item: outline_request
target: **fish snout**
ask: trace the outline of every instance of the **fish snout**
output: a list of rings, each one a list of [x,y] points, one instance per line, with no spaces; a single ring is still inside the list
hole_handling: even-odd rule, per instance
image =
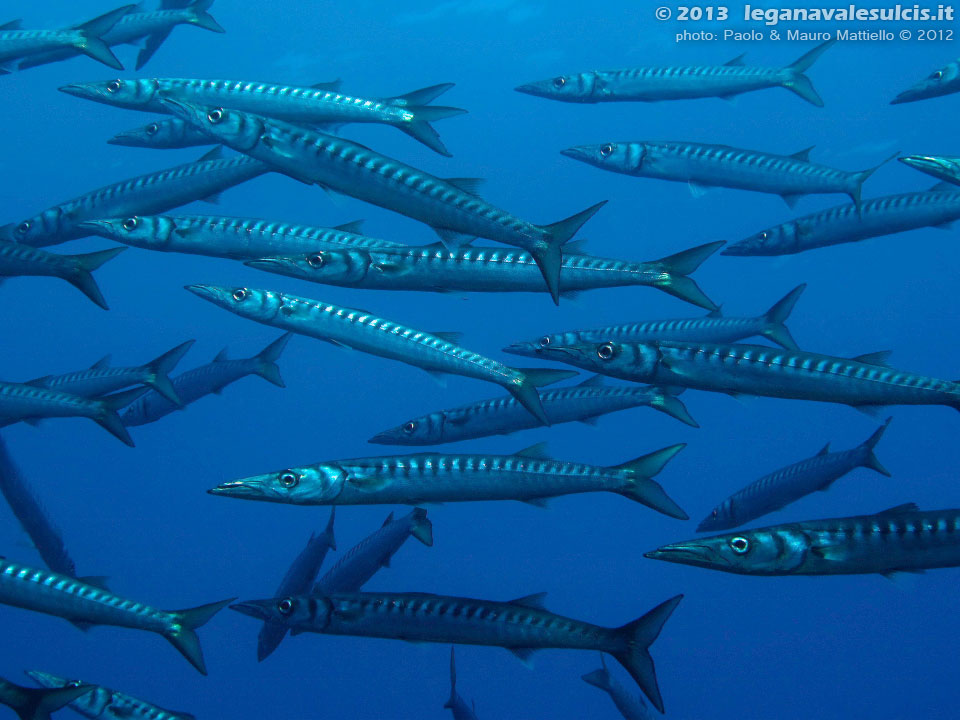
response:
[[[228,607],[230,609],[249,616],[262,620],[274,619],[274,614],[271,609],[275,604],[275,600],[257,600],[253,601],[247,601],[233,604]]]
[[[595,154],[595,149],[590,146],[574,146],[560,151],[560,154],[566,157],[585,162],[589,162]]]

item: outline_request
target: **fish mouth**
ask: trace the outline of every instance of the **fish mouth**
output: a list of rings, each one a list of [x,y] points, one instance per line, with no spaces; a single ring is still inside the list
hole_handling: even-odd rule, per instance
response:
[[[914,89],[908,89],[898,94],[894,99],[889,102],[893,105],[916,101],[922,99],[922,93]]]
[[[525,356],[536,356],[542,354],[542,350],[537,344],[529,342],[519,342],[502,348],[502,352],[510,354]]]
[[[910,155],[898,158],[900,162],[910,167],[926,172],[949,171],[950,167],[943,159],[933,156]]]
[[[233,610],[242,614],[262,620],[275,619],[274,613],[271,608],[275,606],[276,601],[272,599],[268,600],[258,600],[241,602],[230,605],[229,609]]]
[[[643,557],[680,564],[715,567],[719,565],[724,566],[728,565],[724,558],[717,553],[710,546],[695,542],[689,541],[662,546],[656,550],[645,553]]]
[[[249,267],[270,272],[279,272],[288,265],[286,258],[261,258],[244,261],[243,264]]]
[[[560,154],[566,157],[585,162],[590,162],[596,152],[595,148],[588,146],[577,146],[569,148],[560,151]]]
[[[400,435],[396,435],[394,431],[385,431],[375,435],[367,441],[370,444],[397,445],[402,445],[405,443],[399,442]]]
[[[208,494],[219,496],[224,496],[245,499],[262,499],[266,497],[266,493],[263,491],[262,482],[255,480],[238,480],[222,483],[215,487],[207,490]]]
[[[58,90],[67,94],[85,99],[95,99],[104,94],[92,86],[87,84],[70,84],[59,87]]]
[[[160,98],[160,103],[172,114],[203,130],[202,121],[199,119],[205,114],[205,110],[201,107],[182,102],[170,97],[164,96]]]
[[[525,94],[534,95],[539,95],[540,92],[536,83],[528,83],[526,84],[522,84],[514,88],[515,91]]]
[[[138,146],[141,137],[135,131],[125,131],[116,134],[111,138],[106,141],[107,144],[123,146]]]
[[[106,234],[113,235],[113,222],[108,220],[91,220],[78,223],[79,228],[92,231],[98,234]]]
[[[228,299],[231,294],[230,289],[221,287],[199,284],[187,285],[183,288],[203,299],[218,305],[226,307],[229,305]]]

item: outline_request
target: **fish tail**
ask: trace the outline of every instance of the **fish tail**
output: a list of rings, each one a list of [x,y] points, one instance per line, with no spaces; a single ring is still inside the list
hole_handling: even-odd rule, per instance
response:
[[[283,335],[265,348],[256,356],[257,364],[256,374],[262,377],[273,384],[284,389],[285,384],[280,374],[280,370],[276,362],[285,348],[292,335],[293,334],[288,332]]]
[[[682,300],[711,311],[717,310],[718,306],[704,294],[695,281],[687,276],[699,268],[702,263],[719,249],[725,242],[717,241],[692,248],[660,259],[647,264],[661,271],[666,277],[655,282],[656,287]]]
[[[518,384],[510,383],[505,387],[514,397],[524,407],[539,420],[542,425],[551,425],[543,408],[537,388],[558,382],[576,375],[575,371],[553,370],[555,369],[514,368],[515,372],[522,374],[522,381]]]
[[[862,466],[872,469],[890,478],[891,473],[882,465],[874,453],[874,449],[891,422],[892,418],[887,418],[884,424],[873,433],[860,447],[865,451],[866,456],[862,464]]]
[[[763,319],[765,324],[761,334],[765,337],[788,350],[797,351],[798,347],[785,323],[794,308],[796,303],[806,287],[806,282],[796,287],[775,304],[764,314]]]
[[[627,472],[627,485],[616,492],[671,517],[686,520],[690,517],[668,496],[659,483],[655,482],[652,478],[659,473],[674,456],[685,448],[686,444],[677,444],[645,455],[612,468]]]
[[[401,95],[385,98],[383,102],[393,105],[405,107],[412,106],[420,106],[427,105],[440,96],[454,87],[455,83],[443,83],[423,88]]]
[[[832,39],[821,44],[809,51],[785,69],[789,72],[789,77],[782,86],[792,91],[808,102],[818,107],[823,107],[824,104],[809,78],[804,74],[836,40]]]
[[[448,157],[452,157],[440,138],[439,134],[430,123],[468,112],[461,108],[438,106],[419,106],[408,108],[415,116],[410,120],[399,122],[395,126],[402,131],[441,155]]]
[[[114,69],[123,70],[123,66],[107,44],[100,37],[113,28],[115,24],[133,9],[135,5],[127,5],[97,17],[77,27],[81,34],[81,39],[74,45],[78,51]]]
[[[158,357],[147,365],[151,377],[145,382],[165,398],[178,406],[183,406],[171,382],[169,375],[193,344],[195,340],[189,340]]]
[[[121,252],[127,248],[119,247],[96,252],[72,256],[73,264],[73,269],[65,278],[101,308],[108,310],[109,308],[91,273]]]
[[[21,720],[50,720],[51,714],[90,692],[95,686],[87,684],[56,688],[21,688],[19,694],[23,695],[19,703],[11,706]]]
[[[654,706],[662,713],[664,712],[663,700],[657,683],[654,664],[649,652],[649,648],[659,635],[663,626],[684,596],[680,594],[662,603],[638,619],[618,629],[618,633],[626,645],[626,649],[613,655],[631,675]]]
[[[208,11],[213,4],[214,0],[196,0],[189,7],[193,14],[189,23],[213,32],[224,33],[225,30]]]
[[[658,393],[651,402],[651,407],[672,417],[689,426],[696,428],[700,427],[696,420],[691,416],[685,405],[676,395],[678,391],[682,392],[683,388],[671,389],[673,388],[658,388]]]
[[[199,639],[195,630],[205,624],[217,613],[236,599],[235,597],[225,600],[189,609],[172,612],[177,619],[174,629],[164,636],[203,676],[207,674]]]
[[[607,692],[612,691],[612,686],[611,677],[605,663],[603,655],[601,653],[601,660],[602,668],[591,672],[581,676],[581,679],[589,684]]]
[[[528,250],[531,254],[542,274],[555,304],[559,304],[560,284],[560,275],[562,260],[562,246],[571,240],[579,230],[607,201],[602,201],[564,220],[539,227],[547,236],[547,246]]]
[[[93,419],[102,427],[116,437],[122,442],[130,447],[134,447],[134,443],[125,426],[116,411],[104,408]]]
[[[432,523],[427,516],[427,511],[422,508],[415,508],[413,511],[413,523],[411,533],[416,539],[428,547],[432,547],[433,543],[433,528]]]
[[[334,526],[336,506],[331,506],[331,509],[328,522],[324,530],[324,534],[326,537],[327,543],[330,549],[337,550],[334,532]]]
[[[862,204],[861,196],[862,194],[862,186],[865,181],[881,167],[899,156],[899,151],[875,166],[852,174],[852,188],[847,193],[856,207],[858,214],[860,213]]]
[[[457,698],[456,687],[456,676],[455,653],[454,646],[451,646],[450,661],[450,684],[451,688],[450,693],[450,697],[443,707],[446,709],[450,709],[455,707]]]

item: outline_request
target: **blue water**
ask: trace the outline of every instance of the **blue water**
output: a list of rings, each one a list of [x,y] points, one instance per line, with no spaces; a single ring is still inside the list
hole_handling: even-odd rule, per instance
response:
[[[720,63],[746,51],[748,63],[786,65],[812,47],[810,43],[673,43],[679,23],[655,24],[651,3],[487,0],[246,3],[221,0],[211,10],[228,34],[178,27],[143,72],[154,76],[232,78],[309,84],[339,78],[357,94],[393,95],[440,82],[458,83],[441,101],[471,112],[436,124],[454,158],[442,158],[390,127],[347,127],[345,135],[438,175],[488,177],[484,197],[534,222],[556,221],[602,199],[610,202],[582,231],[592,253],[650,260],[708,241],[735,240],[791,217],[842,202],[840,196],[804,198],[793,213],[779,197],[720,189],[694,200],[685,185],[607,174],[560,156],[563,147],[609,140],[682,139],[791,153],[814,144],[813,159],[850,169],[869,168],[894,152],[955,154],[959,95],[892,107],[891,97],[958,55],[955,42],[846,43],[833,48],[808,72],[827,105],[819,110],[784,90],[765,90],[728,102],[713,99],[654,104],[568,105],[514,93],[517,84],[565,73],[630,65]],[[940,570],[896,584],[879,577],[751,578],[645,560],[643,551],[692,536],[697,522],[725,496],[761,475],[814,453],[827,441],[850,448],[875,430],[875,421],[844,406],[764,399],[745,402],[691,390],[683,399],[703,427],[697,431],[647,409],[605,416],[596,428],[573,424],[446,447],[504,454],[547,439],[558,457],[611,465],[676,442],[690,443],[659,479],[693,519],[679,523],[612,494],[559,498],[547,511],[513,502],[430,507],[436,546],[409,542],[367,588],[506,599],[546,590],[551,610],[605,625],[622,625],[679,591],[687,595],[652,650],[668,716],[679,718],[953,718],[956,714],[957,570]],[[166,608],[186,608],[227,597],[266,598],[328,511],[215,498],[204,491],[224,480],[324,459],[391,452],[365,442],[374,433],[431,410],[496,395],[495,387],[457,377],[442,387],[414,368],[296,336],[280,362],[287,390],[253,377],[153,425],[133,428],[133,451],[85,419],[5,429],[10,448],[63,533],[81,575],[108,575],[114,591]],[[551,331],[635,320],[699,315],[699,310],[647,287],[597,291],[555,308],[546,295],[370,294],[261,274],[234,262],[130,249],[95,274],[112,310],[104,313],[65,283],[32,278],[4,282],[2,378],[16,381],[85,367],[109,351],[117,364],[138,364],[189,338],[198,339],[181,369],[207,363],[226,344],[236,356],[256,353],[279,333],[202,302],[181,286],[206,283],[274,288],[370,310],[425,330],[463,330],[465,346],[510,361],[498,348]],[[55,618],[0,606],[4,650],[0,674],[17,681],[25,668],[83,677],[204,718],[441,718],[448,693],[448,646],[308,635],[290,638],[261,665],[254,654],[259,623],[226,609],[200,631],[210,676],[201,678],[161,637],[110,627],[83,633]],[[892,348],[894,365],[944,378],[957,377],[956,233],[930,229],[783,258],[712,257],[694,277],[728,314],[758,314],[798,283],[810,283],[789,324],[801,347],[843,356]],[[19,221],[54,203],[113,181],[197,158],[203,150],[157,151],[107,146],[106,137],[147,122],[147,116],[67,97],[55,89],[68,82],[110,78],[114,71],[80,58],[2,78],[0,222]],[[925,509],[959,507],[957,415],[944,407],[898,408],[877,453],[893,478],[862,470],[766,519],[771,522],[868,513],[913,500]],[[461,647],[457,653],[460,691],[484,718],[614,718],[608,699],[578,677],[600,665],[596,653],[540,651],[530,671],[501,648]],[[330,226],[366,217],[368,234],[416,243],[434,242],[430,229],[403,217],[271,174],[225,193],[220,206],[192,205],[188,212],[251,215]],[[61,25],[104,12],[103,2],[61,0],[6,9],[31,25]],[[391,508],[369,507],[338,511],[336,534],[342,552],[378,527]],[[867,182],[865,197],[927,188],[932,179],[892,162]],[[10,558],[40,564],[12,516],[3,513],[0,546]],[[90,237],[52,250],[81,253],[110,245]],[[135,50],[120,48],[130,67]]]

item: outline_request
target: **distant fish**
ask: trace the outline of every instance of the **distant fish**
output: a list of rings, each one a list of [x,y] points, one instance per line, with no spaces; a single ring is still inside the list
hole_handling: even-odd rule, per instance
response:
[[[561,154],[602,169],[633,176],[687,182],[696,196],[713,187],[725,187],[780,195],[790,208],[794,207],[801,196],[812,194],[840,193],[849,195],[855,205],[860,206],[862,185],[880,166],[861,171],[846,171],[810,162],[811,147],[787,156],[720,145],[677,141],[632,141],[580,146],[563,150]]]
[[[928,77],[906,90],[900,93],[889,104],[898,104],[912,102],[954,93],[960,90],[960,60],[956,60],[939,69],[932,72]]]
[[[366,289],[430,291],[435,292],[540,292],[543,288],[542,277],[532,256],[527,252],[502,248],[472,247],[451,251],[439,243],[430,246],[389,249],[322,251],[293,257],[277,257],[252,260],[244,264],[266,271],[326,284]],[[569,243],[565,248],[561,264],[559,292],[563,296],[572,297],[585,290],[626,286],[642,286],[655,287],[683,300],[708,309],[717,308],[688,275],[724,243],[714,242],[655,261],[637,262],[604,258],[579,253]]]
[[[654,666],[648,650],[683,596],[678,595],[662,603],[640,618],[619,628],[603,627],[560,616],[543,608],[544,592],[507,602],[499,602],[421,593],[358,593],[354,594],[335,594],[325,597],[305,596],[249,601],[233,605],[231,609],[262,620],[275,620],[306,632],[399,639],[415,642],[453,643],[504,647],[524,661],[537,649],[552,648],[592,650],[609,653],[625,667],[657,709],[663,712],[663,703],[657,683]]]
[[[339,347],[346,347],[412,365],[432,374],[455,374],[498,384],[509,392],[543,424],[547,423],[537,390],[539,386],[548,385],[570,377],[570,373],[549,369],[515,369],[459,346],[459,333],[429,333],[401,325],[368,312],[274,291],[245,288],[232,288],[203,285],[192,285],[185,288],[200,297],[233,313],[264,324],[329,342]]]
[[[436,411],[410,420],[374,436],[367,442],[379,444],[415,446],[440,444],[509,433],[538,427],[536,419],[511,396],[507,395],[450,409]],[[595,424],[600,416],[633,407],[651,407],[693,427],[699,427],[680,400],[668,392],[659,388],[604,384],[603,375],[595,375],[575,386],[541,390],[540,394],[543,407],[551,425],[568,422]]]
[[[478,196],[479,180],[462,178],[442,179],[347,140],[322,133],[307,131],[287,123],[229,109],[191,105],[177,100],[163,99],[169,111],[189,121],[234,149],[269,163],[277,170],[308,184],[314,184],[402,214],[431,226],[447,247],[454,248],[476,237],[483,237],[527,250],[538,264],[553,301],[558,304],[562,248],[602,206],[602,202],[557,223],[541,226],[532,224],[492,205]]]
[[[612,676],[606,666],[604,657],[601,653],[601,668],[581,676],[585,682],[607,693],[625,720],[651,720],[652,715],[642,697],[629,691],[618,681]]]
[[[162,635],[200,672],[205,675],[206,671],[199,640],[194,631],[207,622],[233,599],[185,610],[165,611],[118,596],[104,589],[70,577],[32,568],[0,558],[0,603],[63,618],[72,622],[90,625],[109,625],[149,631]]]
[[[214,144],[215,140],[205,133],[197,129],[192,125],[179,118],[173,117],[154,121],[144,126],[116,134],[106,142],[113,145],[139,147],[158,149],[176,149]]]
[[[443,707],[450,710],[454,720],[478,720],[473,704],[469,705],[459,696],[456,687],[456,674],[455,653],[454,646],[451,646],[450,661],[450,681],[451,689],[449,698]]]
[[[901,163],[954,185],[960,185],[960,157],[911,155],[899,158]]]
[[[248,81],[169,78],[151,78],[135,80],[117,80],[67,85],[59,89],[69,94],[122,108],[169,113],[173,112],[161,99],[176,100],[193,105],[226,106],[238,111],[253,113],[308,126],[327,126],[354,123],[377,123],[395,127],[441,155],[451,156],[430,123],[465,113],[464,109],[429,105],[432,101],[452,88],[454,83],[438,84],[395,97],[370,98],[348,95],[340,92],[340,81],[318,83],[310,87]]]
[[[801,284],[791,291],[762,315],[751,317],[726,317],[718,310],[701,317],[637,322],[586,330],[577,330],[545,335],[535,341],[517,343],[505,348],[505,352],[537,358],[541,349],[557,345],[561,346],[584,342],[601,343],[610,340],[626,343],[668,341],[695,343],[731,343],[753,336],[762,336],[789,350],[799,350],[785,323],[807,284]]]
[[[863,444],[849,450],[838,452],[829,452],[829,443],[815,456],[780,469],[755,481],[724,500],[698,525],[697,532],[726,530],[745,524],[787,505],[813,492],[828,490],[832,483],[858,467],[869,468],[889,477],[890,473],[880,463],[873,451],[890,422],[889,418],[884,425],[873,433]]]
[[[104,310],[110,309],[91,273],[127,248],[117,248],[77,255],[61,255],[48,252],[28,245],[0,240],[0,277],[57,277],[65,280],[81,291],[92,301]]]
[[[361,234],[362,221],[356,221],[332,228],[326,228],[241,217],[144,215],[125,218],[100,219],[81,223],[81,228],[106,238],[136,247],[158,251],[183,253],[235,259],[249,259],[275,255],[285,256],[340,249],[406,247],[400,243],[368,237]]]
[[[103,686],[85,684],[77,680],[72,680],[44,672],[27,670],[26,674],[38,684],[46,688],[86,688],[86,692],[70,703],[70,708],[81,715],[92,720],[196,720],[192,714],[168,710],[126,694]]]
[[[39,689],[20,686],[0,677],[0,703],[12,709],[21,720],[50,720],[52,713],[73,702],[78,698],[87,694],[94,688],[90,685],[78,685],[65,688],[49,689]]]
[[[0,226],[0,238],[36,247],[48,246],[91,235],[90,230],[80,227],[81,222],[103,218],[126,217],[159,213],[199,200],[214,202],[222,191],[270,171],[269,166],[244,156],[224,158],[218,146],[195,162],[183,164],[109,185],[52,207],[34,217],[19,223]]]
[[[309,592],[329,550],[336,549],[333,527],[336,508],[332,508],[327,526],[321,534],[311,534],[306,546],[297,556],[287,571],[276,591],[277,596],[297,595]],[[275,651],[290,629],[286,625],[265,621],[258,635],[257,660],[262,661]]]
[[[688,519],[686,514],[653,479],[685,445],[674,445],[617,465],[608,467],[556,460],[548,455],[544,444],[539,444],[510,455],[485,455],[431,453],[328,461],[223,483],[207,492],[215,495],[270,502],[304,505],[414,504],[481,501],[513,500],[543,507],[549,499],[570,494],[597,492],[616,493],[673,518]]]
[[[515,87],[518,92],[567,102],[584,103],[627,101],[652,101],[714,97],[728,99],[743,93],[773,87],[784,87],[816,106],[823,107],[823,102],[805,73],[836,40],[831,39],[811,50],[789,66],[781,68],[745,66],[742,54],[723,65],[705,66],[644,67],[612,71],[595,71],[553,78]]]
[[[284,387],[277,362],[291,336],[287,332],[253,357],[232,360],[228,358],[226,349],[222,350],[211,363],[185,372],[171,380],[171,384],[182,405],[178,405],[154,390],[147,392],[126,408],[121,417],[122,423],[128,427],[141,425],[153,422],[209,394],[219,394],[224,387],[248,375],[257,374],[278,387]]]

